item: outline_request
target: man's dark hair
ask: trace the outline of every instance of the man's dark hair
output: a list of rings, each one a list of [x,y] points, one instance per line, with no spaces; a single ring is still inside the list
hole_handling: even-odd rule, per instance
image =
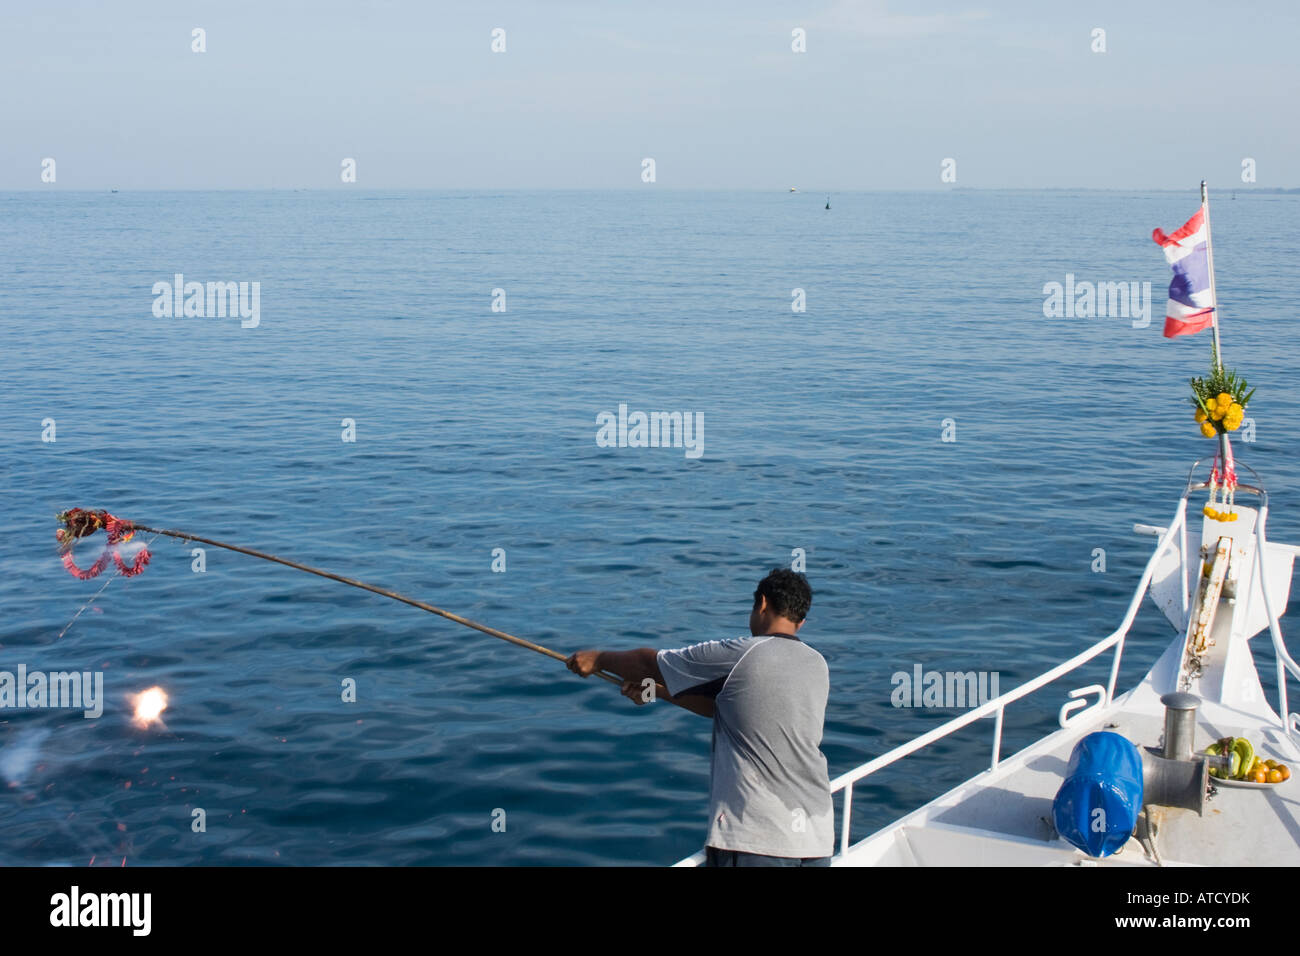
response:
[[[773,569],[758,585],[754,593],[754,606],[758,607],[761,597],[765,597],[770,609],[780,616],[797,623],[804,620],[811,605],[813,594],[805,576],[801,573],[779,567]]]

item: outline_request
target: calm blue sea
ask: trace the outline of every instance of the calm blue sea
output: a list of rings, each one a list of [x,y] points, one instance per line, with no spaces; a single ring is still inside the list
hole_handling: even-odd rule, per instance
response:
[[[109,577],[79,582],[60,567],[54,513],[78,505],[239,543],[389,587],[560,650],[674,645],[744,634],[754,582],[803,548],[816,599],[802,636],[828,658],[832,681],[823,748],[836,775],[956,714],[892,707],[892,674],[913,669],[997,671],[1004,691],[1105,636],[1118,624],[1152,544],[1130,526],[1167,521],[1191,461],[1212,451],[1193,424],[1185,380],[1208,366],[1210,337],[1161,338],[1168,271],[1150,230],[1178,228],[1200,202],[1192,183],[1184,193],[977,191],[830,195],[742,192],[248,192],[0,193],[0,426],[4,535],[0,545],[0,669],[103,671],[106,704],[99,720],[65,710],[0,710],[0,864],[662,864],[696,851],[705,833],[710,723],[666,705],[637,709],[602,682],[579,680],[557,663],[391,601],[248,557],[210,549],[198,574],[188,546],[161,538],[142,577],[115,580],[58,636]],[[1272,538],[1300,543],[1300,406],[1295,339],[1300,196],[1215,193],[1213,221],[1226,360],[1256,384],[1256,441],[1238,446],[1273,492]],[[853,832],[860,837],[985,766],[992,724],[986,721],[857,788]],[[703,416],[703,457],[675,448],[598,448],[595,417],[620,405]],[[179,273],[194,281],[260,282],[260,320],[155,316],[153,287]],[[1121,317],[1045,318],[1043,286],[1076,281],[1151,283],[1151,325]],[[1007,715],[1008,752],[1051,729],[1067,691],[1104,675],[1108,662],[1071,676]],[[1133,684],[1174,633],[1149,603],[1129,644],[1122,684]],[[126,696],[155,684],[171,695],[164,727],[135,728]],[[1272,658],[1262,637],[1254,648],[1271,687]]]

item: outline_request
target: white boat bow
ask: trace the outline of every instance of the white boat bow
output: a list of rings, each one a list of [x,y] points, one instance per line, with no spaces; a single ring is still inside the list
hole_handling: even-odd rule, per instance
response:
[[[1251,468],[1254,484],[1238,484],[1236,493],[1256,496],[1258,508],[1236,507],[1237,519],[1226,523],[1205,515],[1199,525],[1187,521],[1189,497],[1210,485],[1195,478],[1201,461],[1192,470],[1171,522],[1163,528],[1136,524],[1135,531],[1159,536],[1120,626],[1104,639],[1047,672],[837,777],[830,786],[838,802],[840,839],[833,866],[1010,866],[1297,865],[1300,857],[1300,775],[1278,784],[1245,787],[1213,779],[1188,791],[1187,807],[1145,803],[1140,824],[1118,853],[1095,858],[1057,834],[1052,808],[1075,744],[1094,731],[1111,730],[1153,754],[1163,746],[1166,712],[1160,698],[1176,691],[1197,695],[1194,749],[1199,752],[1224,736],[1248,737],[1261,755],[1300,768],[1300,714],[1288,712],[1286,675],[1300,679],[1300,668],[1286,650],[1278,619],[1286,612],[1296,547],[1266,541],[1267,493]],[[993,718],[990,768],[854,844],[850,840],[854,785],[976,721]],[[1000,756],[1005,709],[1109,651],[1113,655],[1108,684],[1077,688],[1060,709],[1057,729],[1008,759]],[[1179,633],[1136,687],[1116,698],[1115,691],[1125,640],[1148,592]],[[1277,664],[1277,711],[1266,701],[1248,641],[1268,630]],[[690,866],[704,862],[702,851],[675,865]]]

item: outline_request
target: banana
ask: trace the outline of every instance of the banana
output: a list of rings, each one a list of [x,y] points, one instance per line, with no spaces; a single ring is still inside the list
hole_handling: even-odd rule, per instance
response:
[[[1235,764],[1235,768],[1232,775],[1233,779],[1244,779],[1253,766],[1255,756],[1253,747],[1247,738],[1239,737],[1234,739],[1232,746],[1233,755],[1239,757]]]
[[[1253,747],[1246,737],[1225,737],[1211,744],[1206,749],[1206,753],[1215,756],[1223,755],[1229,757],[1229,765],[1226,770],[1218,767],[1211,768],[1210,774],[1216,778],[1242,780],[1246,779],[1260,760],[1256,755]]]
[[[1216,756],[1220,755],[1222,749],[1221,742],[1216,741],[1208,746],[1206,750],[1207,754]],[[1224,774],[1223,770],[1216,766],[1212,766],[1209,771],[1210,775],[1216,778],[1223,778]]]

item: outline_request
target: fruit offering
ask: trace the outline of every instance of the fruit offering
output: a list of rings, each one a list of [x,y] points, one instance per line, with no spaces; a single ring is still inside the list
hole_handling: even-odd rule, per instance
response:
[[[1248,739],[1243,737],[1225,737],[1210,745],[1206,752],[1212,755],[1225,755],[1229,757],[1228,768],[1212,767],[1209,772],[1214,778],[1237,780],[1260,784],[1275,784],[1290,779],[1290,769],[1284,764],[1272,759],[1263,759],[1257,755]]]

